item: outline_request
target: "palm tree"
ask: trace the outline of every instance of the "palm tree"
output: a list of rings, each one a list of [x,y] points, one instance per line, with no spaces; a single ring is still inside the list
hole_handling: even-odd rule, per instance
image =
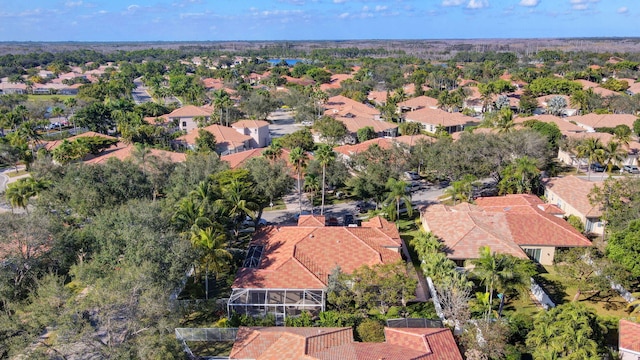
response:
[[[511,290],[517,290],[522,293],[526,291],[530,283],[530,278],[535,272],[535,265],[529,261],[520,259],[510,255],[492,253],[488,246],[480,247],[479,258],[471,260],[474,267],[472,274],[478,278],[485,287],[485,291],[489,296],[489,307],[487,311],[487,318],[491,312],[493,295],[494,291],[502,291],[504,300],[504,292]]]
[[[245,183],[237,179],[233,179],[221,187],[221,198],[216,200],[214,204],[224,212],[229,219],[231,219],[234,226],[234,236],[237,241],[239,237],[239,229],[242,222],[247,216],[255,219],[259,206],[253,196],[249,187],[247,187]]]
[[[394,221],[400,217],[400,202],[404,200],[408,215],[412,217],[412,212],[413,210],[410,196],[407,189],[407,183],[401,180],[397,180],[393,178],[389,178],[385,186],[387,190],[387,201],[391,201],[395,202],[395,212],[389,212],[390,219]]]
[[[614,165],[620,166],[628,156],[628,152],[623,148],[621,144],[615,141],[610,141],[603,149],[604,153],[604,157],[605,163],[607,167],[607,172],[611,177],[611,172]]]
[[[515,124],[513,118],[513,112],[508,108],[503,108],[500,112],[497,119],[496,127],[498,128],[498,133],[509,133],[514,130]]]
[[[313,214],[313,206],[316,194],[320,189],[320,185],[316,174],[313,174],[309,173],[311,174],[306,174],[304,180],[304,187],[305,191],[310,193],[311,195],[311,214]]]
[[[308,155],[301,147],[297,147],[290,151],[289,160],[293,165],[297,175],[297,180],[299,200],[299,213],[302,214],[302,187],[301,185],[302,171],[306,166],[308,159]]]
[[[456,181],[451,184],[451,186],[444,190],[444,194],[452,199],[454,207],[458,200],[465,202],[470,199],[466,197],[467,192],[462,181]]]
[[[204,264],[206,269],[205,276],[205,298],[208,299],[209,292],[208,283],[208,275],[210,267],[215,272],[216,276],[222,272],[232,258],[232,256],[227,249],[226,234],[223,227],[219,224],[215,223],[210,226],[203,229],[195,225],[191,231],[191,242],[194,248],[202,251],[200,262]]]
[[[44,180],[37,180],[30,177],[28,178],[24,178],[8,185],[5,192],[6,197],[12,207],[22,207],[29,215],[28,205],[29,201],[32,197],[36,196],[43,190],[49,187],[50,183]]]
[[[263,156],[269,160],[269,161],[274,162],[281,156],[282,152],[282,147],[279,142],[275,141],[274,141],[262,152]]]
[[[67,119],[69,119],[70,115],[74,115],[75,107],[77,106],[77,102],[76,98],[68,98],[64,100],[65,109],[67,114]],[[76,126],[75,121],[73,121],[74,127],[74,136],[76,133]]]
[[[335,153],[331,147],[327,145],[321,145],[318,149],[315,154],[316,158],[322,167],[322,190],[321,211],[320,215],[324,215],[324,211],[326,188],[326,167],[334,161],[336,156]]]
[[[588,180],[590,180],[591,164],[595,162],[604,162],[604,153],[603,146],[599,139],[594,137],[590,137],[583,140],[576,148],[578,157],[587,159],[587,166]]]

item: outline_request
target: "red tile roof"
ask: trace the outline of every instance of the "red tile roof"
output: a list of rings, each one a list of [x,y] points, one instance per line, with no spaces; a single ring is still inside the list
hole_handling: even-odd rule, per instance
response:
[[[592,132],[587,132],[585,133],[562,133],[565,135],[576,139],[580,139],[595,138],[600,140],[603,145],[607,144],[614,139],[614,135],[608,133]],[[640,152],[640,143],[637,141],[631,140],[628,145],[624,145],[627,149],[629,154],[635,154]]]
[[[228,162],[231,169],[235,169],[244,165],[249,159],[262,156],[265,149],[261,148],[256,149],[252,149],[231,154],[221,156],[220,159],[224,161]]]
[[[571,118],[563,118],[551,115],[539,115],[535,116],[527,117],[522,118],[518,117],[514,119],[515,124],[520,124],[526,121],[531,120],[535,120],[547,123],[555,123],[561,131],[572,132],[586,132],[587,130],[577,125],[570,122]]]
[[[210,116],[212,112],[213,108],[208,108],[200,107],[192,105],[188,105],[177,109],[166,115],[165,116],[169,118],[184,117]]]
[[[333,148],[335,152],[340,153],[346,156],[351,156],[367,150],[371,146],[376,145],[383,149],[390,149],[393,145],[392,140],[388,138],[375,138],[364,142],[352,145],[344,145]]]
[[[547,182],[545,186],[547,190],[552,192],[566,203],[582,214],[587,217],[600,217],[602,213],[599,207],[591,204],[588,197],[593,188],[600,185],[602,182],[594,181],[589,181],[581,179],[572,175],[562,177],[552,178]]]
[[[593,128],[608,127],[614,127],[618,125],[624,124],[628,126],[633,130],[633,124],[637,117],[637,116],[629,114],[599,114],[591,113],[586,115],[578,116],[574,116],[569,119],[576,122]]]
[[[404,107],[408,108],[417,109],[428,107],[435,108],[438,104],[438,100],[434,98],[422,95],[424,96],[415,97],[399,103],[396,105],[399,107]]]
[[[267,127],[270,125],[269,122],[262,120],[256,120],[244,119],[246,120],[241,120],[236,122],[232,124],[231,125],[232,128],[261,128],[266,126]]]
[[[301,216],[300,226],[266,227],[252,240],[252,244],[265,246],[258,268],[243,268],[239,270],[232,288],[323,289],[326,285],[327,277],[337,265],[345,272],[349,273],[365,264],[371,266],[378,264],[395,262],[401,259],[398,249],[401,245],[400,237],[394,226],[385,220],[373,220],[360,227],[325,227],[323,222],[312,216]]]
[[[436,142],[436,138],[427,135],[421,134],[417,134],[419,135],[404,135],[393,138],[393,141],[405,144],[411,147],[415,145],[419,142],[422,141],[426,141],[427,143],[431,143]]]
[[[118,148],[118,149],[111,151],[106,151],[93,158],[84,162],[87,164],[100,164],[105,163],[108,159],[113,158],[119,159],[120,161],[124,161],[131,158],[134,147],[133,145],[127,145],[127,146]],[[186,161],[186,154],[168,151],[157,149],[149,149],[149,156],[152,156],[165,159],[175,163],[176,162],[182,162]]]
[[[474,124],[478,123],[478,120],[472,117],[463,115],[462,113],[451,113],[438,109],[433,109],[428,107],[413,111],[408,112],[404,114],[406,121],[412,121],[434,125],[442,125],[446,127]]]
[[[344,117],[349,114],[373,119],[375,117],[380,115],[380,111],[375,108],[341,95],[330,97],[324,105],[325,111],[325,115],[336,115]]]
[[[449,329],[425,329],[385,328],[386,343],[359,343],[353,341],[353,330],[349,328],[321,328],[255,327],[251,328],[241,327],[238,332],[237,338],[230,355],[230,359],[248,359],[265,360],[278,359],[367,360],[371,359],[400,360],[462,360],[459,350]]]
[[[452,207],[441,205],[432,205],[423,210],[422,219],[424,227],[442,240],[445,246],[445,251],[451,259],[471,259],[479,257],[480,246],[488,246],[496,252],[509,254],[523,258],[527,258],[520,246],[536,246],[570,247],[591,246],[591,242],[565,221],[546,211],[544,203],[537,197],[530,195],[506,195],[508,196],[477,198],[476,205],[462,204]]]
[[[532,245],[562,247],[579,247],[592,246],[591,242],[565,220],[552,215],[539,208],[545,204],[537,197],[532,195],[515,194],[498,197],[486,197],[476,199],[476,203],[487,212],[505,213],[514,242],[521,246]]]
[[[215,124],[201,129],[211,132],[215,137],[217,145],[222,145],[226,143],[228,148],[232,148],[239,147],[252,139],[250,136],[239,133],[238,131],[230,127]],[[198,132],[201,128],[197,128],[192,130],[185,135],[178,137],[176,140],[182,141],[190,145],[195,145],[196,138],[198,137]]]
[[[320,87],[321,90],[325,91],[329,89],[337,89],[341,87],[341,82],[347,79],[349,79],[353,78],[353,74],[335,74],[331,76],[331,78],[330,82],[325,84],[321,84]]]
[[[79,138],[88,137],[102,137],[102,138],[115,140],[118,138],[107,135],[91,131],[89,131],[84,133],[73,136],[66,139],[58,140],[48,141],[44,143],[44,147],[47,151],[51,151],[57,147],[66,140],[70,142],[75,140]],[[124,144],[120,142],[112,146],[119,148],[124,147]]]
[[[619,346],[620,350],[624,349],[639,353],[640,353],[640,324],[636,323],[627,320],[621,319],[619,325]]]
[[[380,120],[375,120],[369,117],[356,116],[354,117],[341,117],[335,116],[336,120],[341,121],[346,127],[349,132],[353,133],[357,133],[358,130],[367,127],[372,127],[376,133],[379,133],[387,131],[398,128],[398,125],[386,121]]]

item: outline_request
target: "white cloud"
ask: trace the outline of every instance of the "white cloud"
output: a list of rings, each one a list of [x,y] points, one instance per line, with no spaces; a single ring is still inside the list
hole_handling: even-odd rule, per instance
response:
[[[379,11],[378,12],[382,11],[386,11],[388,8],[388,6],[377,5],[375,8],[375,11]]]
[[[77,7],[82,5],[83,3],[83,1],[81,0],[77,1],[67,1],[65,4],[65,6],[70,7]]]
[[[488,0],[469,0],[469,2],[467,6],[467,8],[472,9],[479,9],[484,8],[489,6]]]
[[[347,1],[345,0],[333,0],[333,3],[337,4],[344,3]]]
[[[589,9],[591,4],[599,2],[599,0],[569,0],[570,4],[572,5],[572,9],[577,10],[585,10]]]
[[[338,17],[342,19],[348,18],[350,14],[348,13],[343,13],[338,16]]]
[[[540,0],[521,0],[519,4],[519,5],[527,7],[533,7],[537,6],[540,2]]]
[[[443,0],[442,2],[442,6],[447,6],[445,7],[452,6],[458,6],[463,4],[465,0]]]
[[[628,8],[626,7],[621,7],[617,9],[617,13],[621,14],[625,14],[628,13]]]

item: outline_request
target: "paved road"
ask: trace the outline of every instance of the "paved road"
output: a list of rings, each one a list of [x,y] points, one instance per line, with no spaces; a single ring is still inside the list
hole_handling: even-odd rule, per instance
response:
[[[298,212],[297,194],[293,194],[284,198],[288,206],[288,210],[265,211],[261,217],[271,223],[278,224],[290,224],[295,223],[294,217]],[[439,197],[443,194],[444,189],[440,188],[436,186],[416,192],[412,193],[412,203],[414,207],[419,209],[427,205],[437,202]],[[349,214],[358,215],[356,208],[357,201],[353,201],[325,206],[325,216],[337,218],[341,224],[345,215]],[[303,211],[311,211],[308,200],[305,206],[303,203]],[[319,214],[320,209],[318,208],[314,209],[314,214]]]
[[[302,124],[296,124],[294,120],[292,112],[288,111],[277,110],[272,113],[266,118],[272,122],[269,127],[270,133],[272,138],[282,137],[286,134],[292,133],[303,128]]]
[[[132,96],[136,104],[140,104],[153,101],[153,99],[148,92],[141,79],[139,78],[134,80],[134,85],[136,86],[132,91]]]

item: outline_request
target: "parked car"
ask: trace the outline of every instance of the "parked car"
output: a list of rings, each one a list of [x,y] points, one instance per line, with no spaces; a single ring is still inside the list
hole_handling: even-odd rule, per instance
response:
[[[624,165],[623,170],[625,172],[633,174],[640,174],[640,170],[637,166],[633,165]]]
[[[367,211],[375,208],[376,207],[371,204],[366,202],[358,202],[360,203],[356,204],[356,210],[360,213],[366,213]]]
[[[595,162],[591,164],[591,170],[597,172],[604,172],[606,169],[606,167],[601,164],[597,162]]]
[[[255,222],[251,217],[247,216],[243,222],[242,225],[244,226],[248,226],[253,227],[255,224]],[[258,226],[265,226],[268,224],[266,220],[262,218],[261,217],[258,221]]]
[[[417,172],[413,171],[407,171],[403,173],[406,180],[418,180],[420,179],[420,175]]]

